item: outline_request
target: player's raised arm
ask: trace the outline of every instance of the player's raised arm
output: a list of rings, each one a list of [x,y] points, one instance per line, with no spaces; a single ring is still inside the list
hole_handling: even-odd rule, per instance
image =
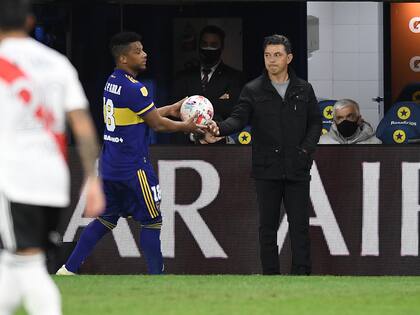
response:
[[[178,101],[173,104],[161,107],[157,109],[160,116],[165,117],[172,116],[170,117],[180,118],[180,111],[182,103],[188,98],[186,97]]]

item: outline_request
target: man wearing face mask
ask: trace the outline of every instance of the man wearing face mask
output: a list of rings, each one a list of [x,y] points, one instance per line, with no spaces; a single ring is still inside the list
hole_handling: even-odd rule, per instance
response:
[[[229,116],[237,100],[244,82],[243,77],[241,72],[225,64],[221,57],[224,48],[225,32],[220,28],[213,25],[207,25],[201,30],[199,40],[199,52],[200,66],[185,70],[180,73],[175,80],[172,93],[173,99],[179,99],[180,96],[202,95],[210,100],[214,108],[214,120],[223,120]],[[180,134],[173,134],[173,140],[177,143],[192,143],[198,140],[191,135],[180,137]],[[220,142],[226,143],[224,137]]]
[[[336,102],[333,109],[333,123],[328,133],[322,135],[319,141],[319,144],[381,144],[382,142],[375,136],[375,132],[370,124],[362,119],[358,103],[350,99],[341,99]]]

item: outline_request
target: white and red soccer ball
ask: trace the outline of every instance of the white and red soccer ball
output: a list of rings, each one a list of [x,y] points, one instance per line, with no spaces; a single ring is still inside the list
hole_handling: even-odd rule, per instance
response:
[[[183,103],[180,110],[181,118],[184,121],[197,114],[197,119],[196,117],[195,123],[201,125],[207,125],[209,121],[213,118],[214,111],[211,103],[208,99],[203,96],[199,95],[194,95],[187,98]]]

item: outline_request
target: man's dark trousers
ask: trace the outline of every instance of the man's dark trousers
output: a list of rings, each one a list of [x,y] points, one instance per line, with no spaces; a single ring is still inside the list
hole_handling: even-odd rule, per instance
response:
[[[262,265],[263,274],[279,274],[279,253],[277,243],[277,233],[280,222],[280,213],[281,203],[284,202],[289,224],[289,234],[291,242],[292,258],[292,274],[308,275],[311,271],[309,228],[309,181],[272,180],[262,179],[256,179],[255,181],[259,210],[259,231],[260,257]]]

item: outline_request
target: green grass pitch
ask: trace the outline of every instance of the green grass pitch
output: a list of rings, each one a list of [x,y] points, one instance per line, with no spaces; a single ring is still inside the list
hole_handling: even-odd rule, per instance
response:
[[[167,275],[163,276],[97,276],[53,277],[62,294],[64,315],[88,315],[92,314],[123,315],[130,314],[197,315],[268,314],[293,315],[330,315],[360,314],[373,315],[411,315],[420,314],[420,277],[345,277],[323,276],[298,277],[286,276],[263,276],[257,275],[245,276],[223,275],[201,276],[186,276]],[[17,315],[27,314],[20,309]]]

